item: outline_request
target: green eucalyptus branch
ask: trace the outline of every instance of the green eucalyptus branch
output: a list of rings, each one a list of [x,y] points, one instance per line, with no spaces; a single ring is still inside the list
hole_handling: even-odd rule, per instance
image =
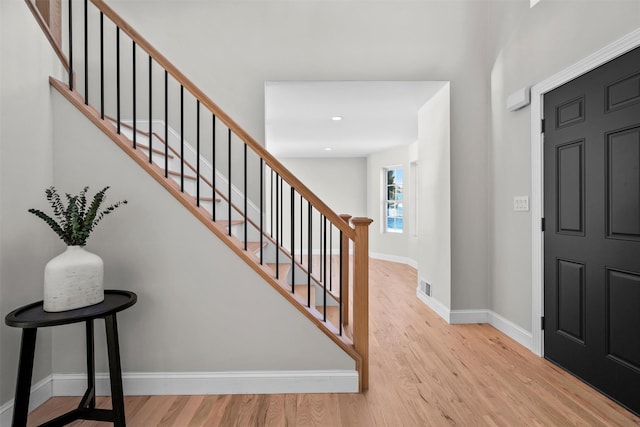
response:
[[[67,204],[65,205],[54,186],[45,190],[46,198],[52,208],[55,218],[37,209],[27,210],[41,219],[69,246],[85,246],[88,238],[102,218],[124,204],[128,204],[126,200],[120,201],[109,206],[103,210],[99,210],[106,199],[106,192],[109,188],[108,186],[95,194],[88,208],[86,195],[89,187],[85,187],[78,195],[65,194]]]

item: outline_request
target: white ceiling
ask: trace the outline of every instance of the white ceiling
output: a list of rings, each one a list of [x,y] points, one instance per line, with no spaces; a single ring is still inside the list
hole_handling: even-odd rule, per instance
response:
[[[437,81],[283,81],[265,83],[265,124],[266,148],[277,157],[364,157],[371,153],[398,146],[411,144],[417,140],[418,123],[417,118],[418,110],[447,82]],[[332,116],[342,116],[343,120],[333,121]]]

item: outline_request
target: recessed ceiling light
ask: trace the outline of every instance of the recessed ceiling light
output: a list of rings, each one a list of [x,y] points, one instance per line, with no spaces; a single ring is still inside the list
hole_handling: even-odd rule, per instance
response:
[[[343,120],[343,116],[334,116],[330,118],[332,119],[331,120],[335,121],[339,121]]]
[[[327,151],[332,151],[332,148],[328,147],[323,150]]]

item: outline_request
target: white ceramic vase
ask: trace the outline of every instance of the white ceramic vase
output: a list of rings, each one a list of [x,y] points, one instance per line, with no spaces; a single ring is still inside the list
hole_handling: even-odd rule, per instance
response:
[[[79,246],[68,246],[66,251],[50,260],[45,267],[44,280],[44,310],[48,312],[60,312],[88,306],[104,301],[103,274],[103,262],[100,257],[83,249]]]

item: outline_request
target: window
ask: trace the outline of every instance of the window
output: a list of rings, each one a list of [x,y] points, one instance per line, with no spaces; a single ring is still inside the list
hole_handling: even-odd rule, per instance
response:
[[[383,205],[385,219],[384,223],[386,232],[403,233],[403,173],[402,168],[397,167],[395,168],[388,168],[384,169],[384,207]]]

